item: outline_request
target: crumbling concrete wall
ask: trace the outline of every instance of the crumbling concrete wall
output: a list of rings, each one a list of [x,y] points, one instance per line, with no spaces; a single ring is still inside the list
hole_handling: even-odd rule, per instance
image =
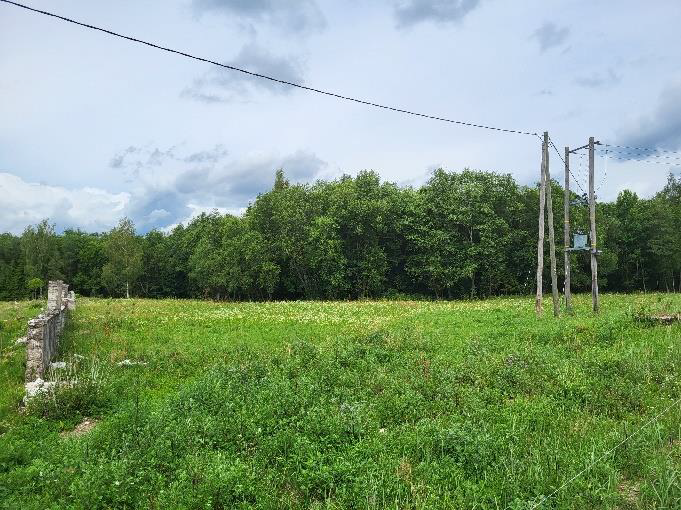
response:
[[[48,285],[48,301],[47,310],[28,322],[27,345],[27,359],[25,377],[25,382],[29,383],[43,378],[46,370],[57,351],[60,335],[65,325],[69,311],[75,310],[75,293],[68,291],[68,286],[61,281],[50,281]]]

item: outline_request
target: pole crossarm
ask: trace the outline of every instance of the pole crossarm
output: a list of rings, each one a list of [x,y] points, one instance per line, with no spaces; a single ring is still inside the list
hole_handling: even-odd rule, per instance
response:
[[[571,154],[573,154],[579,151],[590,147],[589,143],[579,147],[571,150],[568,152]],[[599,141],[594,141],[594,145],[604,145]]]

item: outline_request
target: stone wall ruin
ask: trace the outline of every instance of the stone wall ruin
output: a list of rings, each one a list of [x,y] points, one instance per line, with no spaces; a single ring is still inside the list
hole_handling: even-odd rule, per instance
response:
[[[42,380],[49,366],[57,351],[60,336],[66,322],[69,312],[75,309],[75,293],[68,290],[68,285],[59,280],[48,282],[48,295],[47,310],[28,322],[28,329],[26,346],[27,360],[26,365],[25,380],[27,384]]]

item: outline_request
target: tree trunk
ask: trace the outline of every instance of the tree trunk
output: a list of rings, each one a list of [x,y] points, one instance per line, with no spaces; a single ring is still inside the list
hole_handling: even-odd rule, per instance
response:
[[[129,283],[130,282],[126,281],[126,297],[128,300],[130,296],[129,293]]]

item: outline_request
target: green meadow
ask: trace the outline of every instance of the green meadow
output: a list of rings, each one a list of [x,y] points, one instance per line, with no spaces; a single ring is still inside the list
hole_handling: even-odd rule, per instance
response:
[[[549,299],[542,318],[535,317],[533,298],[501,298],[478,301],[396,301],[231,303],[183,300],[79,299],[63,335],[58,359],[69,364],[49,377],[62,382],[57,392],[34,400],[21,410],[25,348],[14,344],[42,302],[0,302],[0,507],[15,509],[74,508],[127,508],[508,509],[681,509],[681,323],[660,326],[641,319],[654,312],[681,312],[681,294],[620,295],[603,294],[601,315],[590,312],[590,296],[576,296],[576,315],[553,318]]]

